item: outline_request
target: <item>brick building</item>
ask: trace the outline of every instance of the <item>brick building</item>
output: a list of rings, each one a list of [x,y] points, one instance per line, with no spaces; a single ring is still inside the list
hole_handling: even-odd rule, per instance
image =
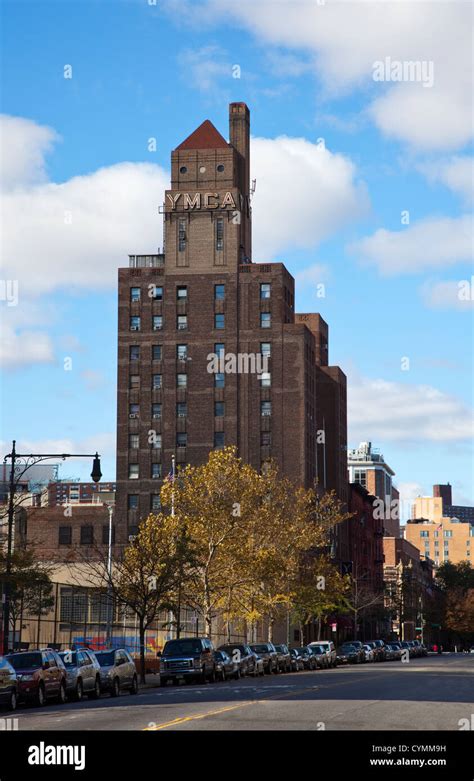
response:
[[[473,567],[474,555],[474,524],[440,516],[435,520],[430,520],[423,518],[417,518],[409,520],[404,528],[405,539],[412,543],[420,551],[420,555],[426,559],[431,559],[436,566],[446,561],[456,564],[462,561],[469,561]]]
[[[346,378],[340,368],[328,366],[328,326],[318,314],[294,314],[294,279],[282,263],[256,263],[252,261],[249,150],[250,116],[245,103],[229,104],[229,143],[207,120],[171,153],[171,189],[166,191],[163,209],[165,253],[154,255],[130,256],[129,267],[119,269],[117,473],[117,504],[118,532],[122,541],[135,532],[140,519],[159,506],[160,489],[174,453],[178,465],[205,463],[211,449],[234,443],[243,459],[259,470],[270,456],[276,460],[282,472],[300,485],[334,488],[341,499],[347,503],[346,450]],[[210,369],[209,355],[247,357],[246,366],[234,371]],[[254,370],[260,358],[268,363],[262,371]]]
[[[41,502],[51,507],[72,504],[90,504],[101,503],[107,501],[113,501],[114,494],[116,489],[115,483],[109,482],[96,483],[92,482],[68,481],[58,481],[49,483],[47,490],[47,502]]]
[[[361,442],[358,448],[348,450],[348,470],[350,483],[358,483],[372,495],[384,503],[383,511],[384,517],[384,533],[388,536],[400,537],[399,497],[399,493],[393,484],[393,478],[395,473],[387,463],[379,449],[373,448],[371,442]]]
[[[79,561],[96,558],[99,550],[107,548],[109,529],[109,511],[105,505],[77,505],[65,507],[47,507],[21,508],[15,513],[14,542],[15,548],[25,543],[33,547],[36,558],[50,562],[58,562]],[[114,523],[112,541],[115,542],[115,525]]]
[[[434,591],[433,572],[433,563],[428,559],[421,558],[419,548],[406,539],[386,536],[383,540],[384,564],[384,578],[386,589],[386,607],[391,611],[391,635],[399,640],[412,640],[418,637],[427,642],[430,638],[431,627],[427,626],[424,618],[432,600]]]
[[[432,497],[416,497],[412,510],[412,518],[419,518],[423,517],[433,521],[438,520],[442,517],[449,518],[456,518],[460,521],[474,524],[474,506],[454,505],[452,499],[452,486],[448,483],[446,484],[437,484],[433,486],[433,493]]]

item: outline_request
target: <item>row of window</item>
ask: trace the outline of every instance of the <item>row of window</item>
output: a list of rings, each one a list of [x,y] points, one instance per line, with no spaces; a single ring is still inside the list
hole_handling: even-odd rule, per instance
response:
[[[163,286],[159,286],[152,284],[148,286],[148,297],[153,300],[162,301],[164,297],[164,290]],[[271,283],[260,283],[260,300],[270,299],[271,295]],[[214,300],[225,300],[225,284],[221,283],[214,285]],[[141,302],[142,292],[140,287],[130,287],[130,302],[135,303]],[[188,288],[184,285],[176,287],[176,300],[179,301],[187,300],[188,296]]]
[[[89,524],[80,526],[80,545],[90,545],[94,544],[94,526]],[[67,525],[65,526],[60,526],[58,532],[58,545],[72,545],[72,525]],[[109,528],[108,524],[104,524],[101,529],[102,538],[101,540],[104,545],[108,544],[109,540]],[[112,530],[112,543],[115,543],[115,528],[113,525]]]
[[[420,533],[420,537],[422,538],[426,538],[430,536],[430,535],[429,531],[425,530],[421,530]],[[444,530],[443,535],[445,537],[449,538],[453,537],[453,531],[451,530]],[[433,534],[435,538],[439,536],[439,532],[434,530]]]
[[[214,329],[222,331],[225,327],[225,313],[214,313]],[[188,316],[185,314],[176,316],[176,330],[183,331],[188,329]],[[260,312],[260,328],[271,328],[271,313],[267,312]],[[134,315],[130,317],[129,327],[131,331],[141,331],[141,316]],[[163,315],[154,315],[152,318],[152,331],[159,331],[163,329]]]
[[[140,435],[137,433],[129,434],[128,446],[130,450],[138,450],[140,447]],[[154,432],[152,442],[147,442],[153,450],[162,450],[162,435]],[[260,442],[261,446],[271,446],[271,432],[261,432]],[[214,447],[224,447],[224,432],[215,432],[214,439]],[[178,447],[185,447],[187,443],[187,436],[184,432],[177,434],[176,443]],[[160,474],[153,474],[152,477],[161,477],[161,471]],[[153,464],[152,467],[162,467],[158,464]],[[216,404],[222,404],[220,401]]]
[[[163,386],[163,374],[152,374],[152,390],[160,390]],[[263,372],[258,375],[258,379],[261,383],[261,387],[271,387],[271,372]],[[187,388],[187,374],[183,373],[176,373],[176,388]],[[217,388],[221,388],[225,387],[225,373],[216,373],[214,376],[214,386]],[[140,375],[130,375],[129,380],[129,387],[132,391],[140,388]]]
[[[139,502],[139,494],[128,494],[128,501],[127,505],[129,510],[133,511],[138,510]],[[150,510],[160,510],[161,504],[160,494],[152,494],[150,500]]]
[[[176,359],[184,361],[188,358],[188,344],[176,344]],[[130,361],[136,361],[140,360],[140,345],[129,345],[129,357]],[[152,345],[152,360],[157,361],[161,361],[163,358],[163,345]],[[271,357],[271,343],[260,343],[260,352],[263,357]],[[217,355],[225,355],[225,347],[224,343],[214,343],[214,353]]]
[[[268,417],[272,415],[271,406],[271,401],[261,401],[260,408],[261,416]],[[225,402],[219,401],[214,403],[214,413],[215,417],[223,417],[225,413]],[[140,417],[140,407],[139,403],[131,403],[129,406],[129,417],[135,419]],[[162,403],[152,403],[152,419],[160,419],[162,416]],[[176,411],[177,417],[187,417],[187,406],[186,402],[179,402],[176,406]],[[215,375],[215,378],[220,377],[224,378],[225,375]],[[222,385],[218,385],[217,387],[225,387],[222,380]]]

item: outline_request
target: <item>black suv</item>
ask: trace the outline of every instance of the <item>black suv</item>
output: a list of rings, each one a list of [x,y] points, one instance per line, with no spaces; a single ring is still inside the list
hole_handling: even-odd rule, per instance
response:
[[[181,638],[167,641],[160,656],[160,684],[165,686],[171,679],[175,684],[181,680],[196,680],[204,684],[208,681],[216,681],[216,675],[213,643],[207,638]]]

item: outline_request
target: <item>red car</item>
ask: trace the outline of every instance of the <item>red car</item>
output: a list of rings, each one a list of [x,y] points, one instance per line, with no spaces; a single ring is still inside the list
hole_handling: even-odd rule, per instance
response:
[[[16,671],[17,677],[18,696],[21,701],[31,702],[39,706],[43,705],[47,699],[55,697],[60,704],[66,702],[66,669],[59,655],[52,649],[12,653],[6,657],[8,661]]]

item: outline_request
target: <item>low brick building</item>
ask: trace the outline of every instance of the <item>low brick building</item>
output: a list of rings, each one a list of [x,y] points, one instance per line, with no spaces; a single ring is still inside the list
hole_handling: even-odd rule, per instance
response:
[[[66,507],[45,507],[23,508],[17,512],[15,527],[15,545],[26,543],[32,546],[38,559],[53,562],[63,562],[78,561],[97,556],[99,552],[108,546],[109,516],[108,508],[103,505],[71,505]],[[113,543],[115,529],[113,523]]]

